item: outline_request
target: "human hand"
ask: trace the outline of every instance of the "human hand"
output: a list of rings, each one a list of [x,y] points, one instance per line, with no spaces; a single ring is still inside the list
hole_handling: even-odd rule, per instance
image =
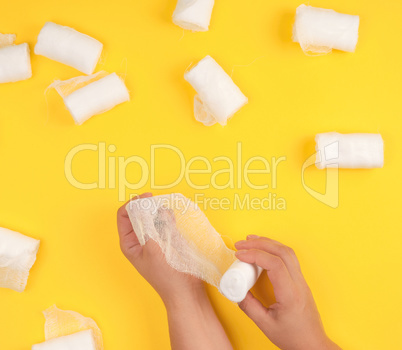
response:
[[[195,277],[185,273],[181,273],[169,266],[158,244],[152,240],[147,241],[145,245],[141,246],[131,224],[126,208],[127,202],[117,211],[117,223],[121,250],[125,256],[143,277],[147,280],[160,296],[165,304],[175,304],[182,303],[186,299],[194,299],[194,297],[204,297],[205,293],[203,283]],[[152,193],[145,193],[133,199],[152,197]]]
[[[248,263],[254,263],[266,270],[269,278],[273,286],[276,302],[267,308],[249,292],[239,306],[256,324],[270,340],[282,350],[324,350],[341,349],[330,340],[325,333],[321,319],[312,294],[302,274],[297,257],[292,249],[276,241],[267,238],[250,235],[246,241],[240,241],[235,244],[237,251],[236,256],[239,260]]]

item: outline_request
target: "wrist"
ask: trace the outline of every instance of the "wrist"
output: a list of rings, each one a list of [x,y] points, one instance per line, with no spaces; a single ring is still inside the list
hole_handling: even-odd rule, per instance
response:
[[[198,283],[200,284],[191,285],[178,291],[169,294],[165,296],[161,295],[162,300],[168,312],[172,310],[176,312],[181,309],[189,310],[189,308],[194,309],[202,308],[205,303],[210,301],[209,300],[203,283]]]

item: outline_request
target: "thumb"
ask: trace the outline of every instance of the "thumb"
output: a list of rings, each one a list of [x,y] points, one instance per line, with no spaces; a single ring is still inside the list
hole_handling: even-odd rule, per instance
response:
[[[254,297],[252,293],[249,291],[246,296],[244,300],[239,303],[238,304],[241,310],[251,319],[255,322],[258,326],[267,321],[269,316],[269,312],[267,308],[263,306],[263,305],[258,299]]]

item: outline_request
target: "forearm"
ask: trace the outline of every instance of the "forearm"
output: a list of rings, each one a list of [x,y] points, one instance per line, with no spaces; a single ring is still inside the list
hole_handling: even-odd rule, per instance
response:
[[[186,350],[190,349],[195,350],[203,350],[207,349],[212,350],[229,350],[233,349],[227,336],[222,326],[215,313],[206,293],[205,288],[200,288],[199,290],[191,291],[182,296],[178,296],[173,299],[165,301],[168,318],[171,347],[174,350]]]

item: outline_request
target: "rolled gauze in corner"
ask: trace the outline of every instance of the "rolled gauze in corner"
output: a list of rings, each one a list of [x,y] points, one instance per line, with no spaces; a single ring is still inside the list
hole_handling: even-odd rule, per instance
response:
[[[381,168],[384,164],[384,151],[383,140],[380,134],[357,133],[347,134],[342,134],[334,132],[317,134],[315,139],[316,143],[316,150],[317,154],[316,163],[317,168],[321,169],[326,168]]]
[[[35,54],[44,56],[51,59],[73,67],[86,74],[92,74],[96,66],[102,52],[103,44],[97,40],[87,35],[81,33],[69,27],[59,25],[48,21],[41,30],[39,34],[37,43],[34,50]]]
[[[220,292],[227,298],[232,301],[237,303],[242,301],[246,297],[247,293],[254,285],[260,276],[263,269],[255,264],[250,264],[236,260],[231,266],[224,274],[221,279],[219,287]]]
[[[214,4],[214,0],[178,0],[175,10],[172,17],[175,24],[185,29],[195,31],[207,31],[209,26],[212,12]]]
[[[78,77],[64,81],[57,81],[50,86],[56,89],[63,99],[66,106],[76,123],[80,125],[93,116],[108,111],[117,105],[130,100],[129,93],[122,79],[116,73],[112,73],[105,76],[106,72],[100,72],[91,76],[85,77]],[[79,86],[78,90],[73,88]]]
[[[39,248],[40,241],[10,230],[4,228],[0,228],[0,288],[8,288],[20,292],[24,291],[28,280],[29,272],[35,261],[37,252]]]
[[[298,42],[306,55],[317,55],[329,53],[334,49],[350,52],[354,52],[358,40],[359,16],[339,13],[333,10],[313,7],[312,6],[300,5],[296,10],[296,17],[293,29],[293,41]]]
[[[29,45],[25,43],[17,45],[13,45],[16,36],[12,34],[0,34],[0,83],[14,82],[29,79],[32,75]]]
[[[198,93],[195,97],[194,102],[194,112],[196,120],[201,122],[208,126],[217,122],[224,126],[229,118],[248,102],[247,97],[243,94],[230,77],[211,56],[206,56],[193,68],[184,74],[185,80],[189,82]]]
[[[64,336],[48,340],[42,343],[33,345],[31,350],[97,350],[92,330],[86,330]]]

